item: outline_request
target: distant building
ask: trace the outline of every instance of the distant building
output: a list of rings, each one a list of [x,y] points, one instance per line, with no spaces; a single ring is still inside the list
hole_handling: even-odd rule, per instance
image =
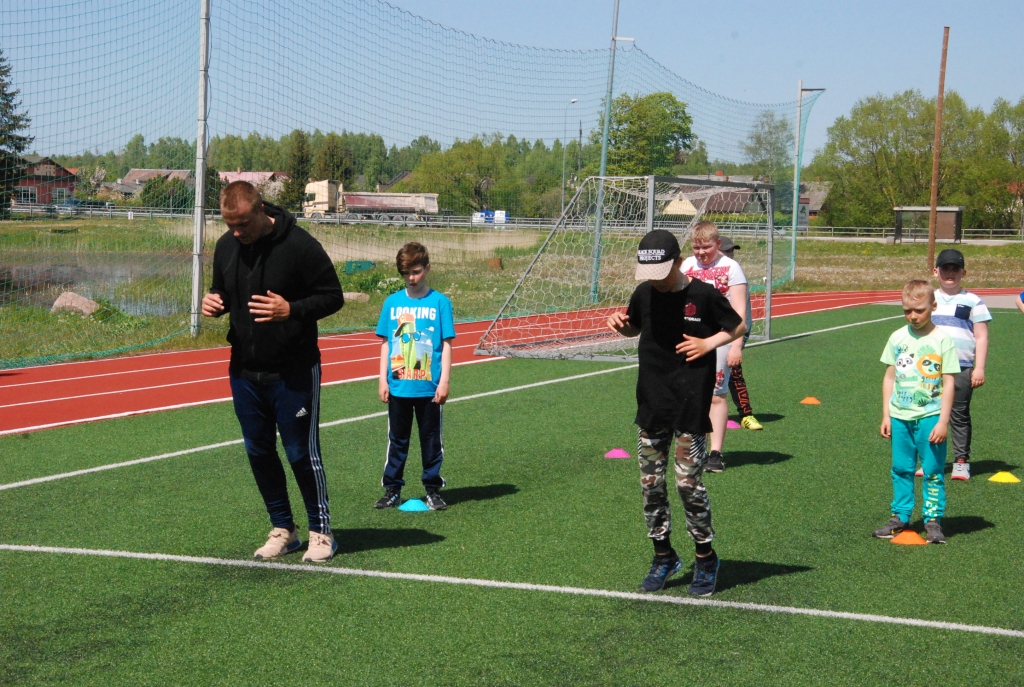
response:
[[[239,169],[234,172],[219,172],[219,178],[222,183],[227,184],[236,181],[245,181],[253,185],[262,195],[267,200],[274,201],[279,197],[283,189],[284,182],[290,179],[289,175],[283,172],[267,171],[250,172]]]
[[[827,198],[832,182],[813,181],[815,182],[801,182],[800,187],[800,196],[802,201],[805,197],[808,201],[808,214],[810,218],[817,217],[826,198]]]
[[[148,181],[158,178],[170,180],[181,180],[190,186],[194,186],[194,174],[192,170],[163,169],[137,169],[133,168],[126,174],[124,178],[117,182],[121,184],[138,186],[140,190]]]
[[[400,182],[411,178],[413,174],[411,170],[403,170],[386,182],[376,184],[376,192],[388,192],[390,188],[391,188]]]
[[[74,196],[76,185],[76,175],[47,157],[35,155],[25,155],[21,157],[27,165],[24,175],[16,182],[14,199],[16,203],[37,204],[60,204]]]

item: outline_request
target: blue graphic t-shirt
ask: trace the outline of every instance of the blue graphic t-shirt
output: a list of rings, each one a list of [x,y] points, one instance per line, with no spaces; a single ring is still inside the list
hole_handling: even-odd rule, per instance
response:
[[[441,358],[443,339],[455,339],[455,334],[451,301],[443,294],[431,289],[422,298],[412,299],[404,289],[387,298],[383,306],[376,331],[376,335],[388,340],[390,366],[388,376],[389,391],[393,396],[414,398],[421,397],[433,397],[436,392],[441,372]]]

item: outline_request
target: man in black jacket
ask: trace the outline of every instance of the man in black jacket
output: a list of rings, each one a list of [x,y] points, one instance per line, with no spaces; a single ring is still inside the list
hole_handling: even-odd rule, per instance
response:
[[[309,542],[304,562],[326,562],[338,548],[330,527],[329,505],[318,432],[320,375],[317,320],[339,311],[343,304],[342,290],[332,262],[320,244],[296,224],[295,217],[283,209],[263,201],[258,191],[247,182],[237,181],[225,186],[220,195],[221,214],[229,230],[217,241],[214,257],[212,287],[202,300],[202,313],[210,318],[230,314],[228,340],[231,345],[230,380],[235,410],[241,426],[246,452],[273,526],[266,544],[254,553],[256,559],[275,558],[301,548],[289,503],[285,473],[276,449],[276,428],[305,503],[309,524]]]

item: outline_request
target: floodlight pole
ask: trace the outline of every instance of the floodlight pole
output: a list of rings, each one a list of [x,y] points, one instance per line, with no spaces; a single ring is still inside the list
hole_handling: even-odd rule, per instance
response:
[[[563,137],[562,141],[563,151],[562,170],[561,193],[561,213],[564,214],[565,210],[565,175],[566,157],[567,119],[567,111],[570,106],[578,102],[578,98],[573,98],[565,107],[563,114]]]
[[[196,166],[194,192],[194,227],[192,261],[192,284],[190,326],[191,337],[197,337],[200,332],[201,303],[203,292],[203,252],[205,217],[205,194],[208,102],[210,7],[210,0],[200,0],[201,11],[198,101],[198,124],[196,148]]]
[[[614,80],[615,55],[618,40],[634,40],[617,37],[617,29],[619,10],[619,0],[615,0],[608,72],[602,139],[602,149],[600,162],[595,224],[595,233],[592,254],[591,297],[593,302],[598,302],[598,284],[600,268],[601,246],[601,231],[603,219],[604,181],[606,170]]]
[[[942,50],[934,136],[929,221],[928,255],[926,269],[926,274],[934,268],[937,215],[938,187],[943,109],[944,103],[944,86],[949,30],[948,25],[944,30]]]
[[[802,158],[802,142],[801,138],[802,128],[802,100],[804,92],[824,92],[824,88],[803,88],[802,80],[798,80],[798,94],[795,139],[793,202],[792,209],[790,265],[789,280],[795,280],[795,270],[797,241],[798,219]]]

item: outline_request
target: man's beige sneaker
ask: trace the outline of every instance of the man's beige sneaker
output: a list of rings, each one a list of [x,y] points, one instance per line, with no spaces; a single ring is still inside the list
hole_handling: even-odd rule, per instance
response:
[[[310,530],[307,551],[302,560],[305,562],[312,562],[317,563],[326,562],[332,558],[337,548],[337,543],[334,538],[333,534],[323,534],[311,531]]]
[[[297,534],[297,530],[291,531],[284,528],[273,528],[269,534],[268,539],[265,545],[254,552],[254,559],[265,559],[276,558],[296,550],[301,547],[302,543]]]

